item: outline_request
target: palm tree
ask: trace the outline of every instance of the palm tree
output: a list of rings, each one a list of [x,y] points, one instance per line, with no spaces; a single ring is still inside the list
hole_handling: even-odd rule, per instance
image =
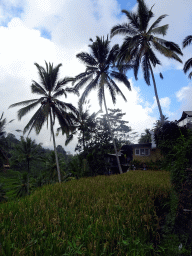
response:
[[[6,118],[3,118],[4,112],[3,112],[0,118],[0,158],[2,158],[4,162],[5,159],[7,163],[8,166],[9,164],[9,160],[5,151],[5,149],[7,145],[6,144],[5,137],[6,133],[5,129],[6,123]],[[10,124],[13,120],[10,120],[12,121],[9,121]],[[18,129],[17,131],[19,131]]]
[[[151,134],[149,129],[145,129],[145,133],[142,133],[140,138],[138,142],[139,144],[142,143],[151,143]]]
[[[119,49],[119,45],[115,45],[110,49],[109,45],[110,43],[109,39],[104,40],[104,37],[100,39],[97,35],[95,43],[92,39],[89,40],[93,43],[89,46],[91,49],[91,54],[84,52],[77,54],[76,57],[86,65],[86,71],[76,76],[73,83],[76,83],[75,89],[79,90],[81,88],[86,85],[86,87],[80,99],[82,103],[88,95],[93,89],[97,88],[97,94],[101,110],[103,101],[106,110],[107,118],[112,139],[113,139],[114,148],[116,153],[117,160],[120,173],[122,173],[121,167],[113,134],[111,129],[110,122],[108,117],[108,113],[105,95],[105,89],[109,90],[112,100],[115,105],[116,101],[116,94],[120,94],[126,102],[126,98],[114,80],[115,79],[120,82],[123,82],[128,89],[131,90],[130,84],[125,74],[121,73],[117,70],[115,70],[114,66],[114,62]]]
[[[45,62],[46,66],[46,69],[35,62],[35,66],[37,67],[40,79],[40,83],[33,81],[31,88],[32,92],[40,95],[41,97],[38,99],[28,100],[13,104],[8,108],[23,105],[27,106],[22,108],[18,111],[18,119],[20,120],[25,115],[32,109],[39,105],[40,106],[23,130],[24,134],[29,130],[29,134],[33,128],[34,130],[35,128],[36,134],[39,134],[44,123],[47,121],[47,127],[48,125],[48,119],[50,116],[50,124],[51,132],[53,139],[54,148],[56,161],[57,165],[58,179],[61,183],[61,178],[58,159],[56,148],[55,137],[54,133],[53,128],[55,121],[56,116],[62,129],[64,133],[69,133],[69,127],[73,125],[73,119],[77,113],[76,108],[72,104],[61,101],[56,98],[63,95],[67,98],[67,93],[78,93],[75,89],[71,88],[62,88],[74,79],[67,77],[61,80],[57,81],[60,68],[62,64],[60,64],[53,68],[53,64]],[[70,114],[67,112],[70,111]]]
[[[192,58],[189,59],[185,62],[183,70],[184,70],[184,73],[188,73],[187,72],[192,66]],[[184,48],[192,43],[192,35],[190,35],[186,37],[183,41],[183,48]],[[189,74],[189,79],[191,79],[192,75],[192,70]]]
[[[162,15],[148,28],[151,19],[154,15],[151,7],[150,11],[143,0],[137,0],[138,4],[138,8],[136,13],[133,13],[126,10],[122,10],[123,13],[126,14],[129,23],[120,24],[115,26],[111,29],[111,37],[112,37],[118,34],[126,35],[126,36],[118,54],[117,62],[121,69],[125,72],[127,63],[134,62],[134,73],[136,81],[137,77],[140,64],[141,64],[143,71],[145,82],[150,86],[150,76],[152,76],[155,94],[161,118],[161,122],[164,122],[162,111],[157,91],[152,65],[154,68],[157,64],[161,64],[160,60],[155,56],[154,50],[156,50],[160,53],[169,58],[174,59],[182,63],[181,59],[179,58],[177,54],[183,55],[178,45],[173,42],[167,41],[156,36],[156,34],[165,36],[169,25],[158,26],[162,19],[168,15]],[[163,78],[162,74],[160,72],[160,77]]]
[[[15,146],[14,152],[16,153],[17,159],[16,161],[21,162],[21,161],[25,161],[27,165],[27,174],[28,172],[27,181],[27,192],[29,195],[29,180],[30,166],[30,162],[33,160],[40,160],[39,155],[38,146],[35,142],[35,140],[31,140],[33,139],[27,137],[26,139],[22,136],[21,135],[21,140],[19,144]]]
[[[24,173],[19,173],[17,181],[16,181],[12,184],[15,185],[14,189],[17,197],[21,197],[24,196],[29,195],[29,184],[28,173],[26,172]]]

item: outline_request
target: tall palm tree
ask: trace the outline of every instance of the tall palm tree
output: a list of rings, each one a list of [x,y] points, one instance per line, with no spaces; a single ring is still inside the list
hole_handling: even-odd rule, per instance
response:
[[[192,66],[192,58],[190,58],[185,62],[184,66],[183,71],[184,69],[184,73],[188,73],[187,72]],[[183,48],[184,48],[192,43],[192,35],[190,35],[186,37],[183,41]],[[189,79],[191,79],[192,75],[192,70],[189,74]]]
[[[73,125],[73,118],[75,118],[77,111],[75,107],[71,103],[66,103],[57,99],[58,97],[63,95],[67,98],[67,93],[79,93],[73,88],[63,88],[65,85],[73,80],[72,78],[66,77],[63,79],[58,81],[59,69],[63,64],[60,64],[53,68],[53,64],[45,62],[46,66],[46,69],[35,62],[35,66],[37,67],[40,79],[40,83],[33,80],[31,87],[32,92],[41,96],[39,99],[28,100],[13,104],[8,108],[23,105],[27,106],[22,108],[18,111],[18,118],[19,120],[31,110],[37,106],[40,105],[40,106],[23,130],[24,134],[29,130],[29,134],[33,128],[34,130],[35,128],[36,134],[39,134],[44,123],[47,121],[47,128],[48,126],[48,119],[50,116],[50,124],[51,132],[53,139],[54,148],[56,161],[57,165],[58,179],[61,183],[61,178],[58,159],[56,148],[55,137],[54,133],[53,128],[55,122],[55,118],[57,118],[62,129],[65,133],[69,133],[69,127]],[[70,111],[70,114],[67,112]]]
[[[116,94],[120,94],[126,102],[126,98],[114,80],[115,79],[120,82],[124,83],[124,84],[129,90],[131,89],[130,84],[125,74],[121,73],[116,69],[114,69],[114,62],[119,49],[119,45],[114,45],[110,50],[110,42],[108,39],[100,38],[97,36],[95,41],[91,40],[92,44],[88,46],[91,48],[91,54],[84,52],[77,54],[76,57],[86,65],[86,71],[76,76],[74,82],[76,91],[86,85],[86,87],[80,99],[83,102],[88,95],[92,90],[97,88],[97,94],[101,110],[103,101],[106,110],[107,118],[112,139],[113,139],[114,148],[116,153],[117,160],[120,173],[122,173],[122,171],[119,159],[115,142],[112,132],[109,119],[108,117],[108,113],[105,94],[105,90],[108,89],[110,93],[112,100],[115,105],[116,101]]]
[[[183,55],[178,45],[173,42],[167,41],[156,36],[156,34],[165,36],[167,32],[168,25],[158,26],[162,19],[168,15],[161,15],[149,28],[149,23],[151,19],[154,15],[152,9],[148,9],[148,8],[143,0],[137,0],[138,4],[137,13],[130,12],[126,10],[122,10],[123,13],[126,14],[129,23],[120,24],[115,26],[111,29],[111,37],[112,37],[118,34],[124,35],[126,36],[118,54],[118,59],[117,63],[120,65],[122,70],[126,71],[126,64],[130,62],[134,62],[134,73],[136,81],[137,77],[140,64],[141,64],[143,70],[145,82],[150,86],[150,76],[152,76],[155,94],[161,118],[161,122],[164,122],[162,111],[160,103],[158,96],[157,89],[152,66],[154,67],[158,64],[161,64],[160,60],[155,56],[154,50],[156,50],[160,53],[165,56],[176,60],[182,63],[181,59],[179,58],[177,54]],[[160,72],[160,77],[163,78],[162,74]]]

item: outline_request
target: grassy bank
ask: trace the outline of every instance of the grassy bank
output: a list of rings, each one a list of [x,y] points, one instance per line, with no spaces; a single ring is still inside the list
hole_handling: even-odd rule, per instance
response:
[[[103,176],[99,176],[92,178],[83,178],[79,180],[73,180],[66,183],[50,185],[45,186],[36,190],[33,194],[18,201],[8,202],[0,205],[0,255],[95,255],[168,255],[168,248],[162,248],[157,245],[161,244],[159,230],[159,220],[154,203],[158,198],[168,199],[171,188],[169,176],[168,172],[144,171],[131,171],[121,175]]]

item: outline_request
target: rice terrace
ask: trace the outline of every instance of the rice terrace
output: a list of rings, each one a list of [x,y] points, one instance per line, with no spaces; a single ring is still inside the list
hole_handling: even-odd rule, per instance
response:
[[[131,171],[122,175],[101,176],[72,180],[66,183],[48,185],[38,189],[29,196],[15,201],[2,204],[0,208],[0,230],[1,246],[0,255],[9,255],[167,255],[168,248],[161,249],[155,246],[161,242],[160,227],[162,216],[158,216],[158,208],[162,207],[161,212],[168,201],[171,189],[170,182],[169,173],[164,171]]]

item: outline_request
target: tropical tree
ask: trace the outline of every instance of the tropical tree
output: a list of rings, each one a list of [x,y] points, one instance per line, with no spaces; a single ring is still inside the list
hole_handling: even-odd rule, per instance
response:
[[[116,69],[114,67],[114,63],[117,54],[119,50],[119,45],[114,45],[110,50],[110,42],[108,39],[100,38],[97,36],[95,41],[91,40],[92,44],[88,46],[91,48],[91,54],[85,52],[81,52],[75,56],[86,65],[86,71],[76,76],[73,83],[75,84],[75,89],[78,90],[86,85],[86,87],[80,99],[83,102],[88,95],[92,90],[97,88],[97,93],[99,104],[102,110],[102,103],[104,102],[107,118],[112,139],[113,139],[113,143],[116,154],[119,170],[121,174],[122,171],[113,134],[110,126],[110,122],[108,117],[108,113],[105,94],[105,90],[108,89],[110,93],[112,100],[115,105],[116,101],[116,95],[120,94],[126,102],[126,98],[114,80],[115,78],[118,82],[122,82],[129,90],[131,89],[130,84],[125,74],[121,73]]]
[[[91,138],[91,134],[94,130],[96,126],[96,122],[95,119],[97,115],[98,115],[100,111],[99,111],[96,113],[89,114],[90,104],[89,106],[89,101],[85,101],[82,103],[80,99],[78,102],[78,113],[77,118],[74,123],[74,131],[73,131],[68,135],[66,140],[65,145],[68,145],[73,139],[75,135],[79,134],[78,140],[78,144],[82,144],[83,150],[84,151],[86,151],[86,142]],[[61,128],[56,129],[59,131]],[[86,109],[83,108],[85,107]]]
[[[49,116],[50,118],[50,123],[51,133],[53,138],[53,142],[57,166],[58,178],[59,182],[61,182],[61,178],[58,159],[56,148],[55,137],[53,127],[55,123],[55,118],[57,118],[61,127],[62,127],[63,132],[68,133],[69,131],[69,127],[73,125],[73,119],[77,113],[76,108],[72,104],[61,101],[57,99],[59,96],[63,96],[67,97],[67,93],[79,93],[73,88],[62,88],[74,79],[67,77],[63,79],[58,81],[59,69],[63,64],[60,64],[53,68],[53,64],[45,62],[46,66],[46,69],[35,62],[35,66],[37,67],[40,79],[40,83],[33,80],[31,87],[32,92],[41,96],[39,99],[28,100],[13,104],[8,108],[23,105],[27,105],[18,111],[18,118],[19,120],[31,110],[37,106],[40,105],[40,106],[23,130],[24,134],[28,131],[30,133],[32,129],[35,129],[37,135],[39,134],[44,123],[47,122],[47,127]]]
[[[3,117],[4,113],[3,112],[0,118],[0,159],[2,159],[4,163],[4,159],[6,161],[9,166],[9,162],[5,149],[7,145],[5,137],[6,133],[5,129],[6,123],[7,122],[5,117],[4,119]],[[10,120],[12,121],[9,121],[10,124],[13,120]]]
[[[27,166],[27,174],[28,172],[27,179],[27,192],[29,195],[29,178],[30,168],[30,164],[32,160],[40,160],[39,155],[38,146],[35,142],[35,140],[31,140],[33,139],[27,137],[26,139],[22,136],[21,135],[21,139],[20,143],[15,146],[14,150],[16,158],[17,159],[13,159],[18,162],[22,162],[22,161],[26,162]]]
[[[158,121],[157,119],[156,122],[152,125],[154,125],[154,128],[153,129],[155,133],[161,128],[163,124],[161,122],[161,116]],[[164,122],[164,124],[166,120],[167,122],[169,118],[165,115],[163,115]]]
[[[6,190],[4,188],[4,184],[2,183],[0,183],[0,204],[2,202],[6,202],[8,198],[7,198],[6,194]]]
[[[173,42],[165,40],[155,36],[157,35],[161,35],[165,36],[168,28],[168,24],[162,26],[158,26],[162,19],[168,15],[161,15],[149,28],[149,23],[154,16],[152,9],[148,9],[148,8],[143,0],[137,0],[138,4],[137,12],[134,13],[126,10],[121,10],[127,17],[129,23],[120,24],[115,26],[111,29],[111,37],[112,37],[118,34],[124,35],[126,36],[122,45],[119,51],[117,59],[117,65],[120,66],[120,70],[125,71],[130,67],[126,65],[131,62],[134,67],[134,71],[135,79],[137,80],[138,71],[141,63],[143,71],[145,82],[150,86],[150,77],[152,77],[156,99],[160,114],[161,118],[161,122],[164,123],[163,115],[158,95],[157,90],[155,79],[152,66],[156,67],[157,63],[158,65],[162,64],[153,51],[155,50],[166,57],[177,60],[182,63],[181,59],[179,58],[177,54],[183,55],[178,45]],[[160,72],[160,77],[163,78],[162,74]]]
[[[19,173],[17,181],[13,183],[15,192],[17,197],[21,197],[29,194],[29,184],[28,173],[26,172],[24,173]]]
[[[138,142],[139,143],[150,143],[151,141],[151,134],[149,129],[145,129],[145,133],[142,133],[140,138]]]
[[[187,73],[192,66],[192,58],[190,58],[185,62],[184,67],[183,69],[185,74]],[[190,35],[186,37],[183,41],[183,48],[184,48],[192,43],[192,35]],[[189,79],[191,79],[192,75],[192,70],[189,74]]]
[[[108,114],[111,126],[114,137],[120,144],[125,144],[130,143],[129,138],[130,140],[131,131],[132,131],[131,127],[127,125],[130,122],[123,120],[123,116],[127,114],[126,113],[122,113],[122,110],[120,109],[108,109]],[[106,117],[106,115],[103,115],[104,120]]]

